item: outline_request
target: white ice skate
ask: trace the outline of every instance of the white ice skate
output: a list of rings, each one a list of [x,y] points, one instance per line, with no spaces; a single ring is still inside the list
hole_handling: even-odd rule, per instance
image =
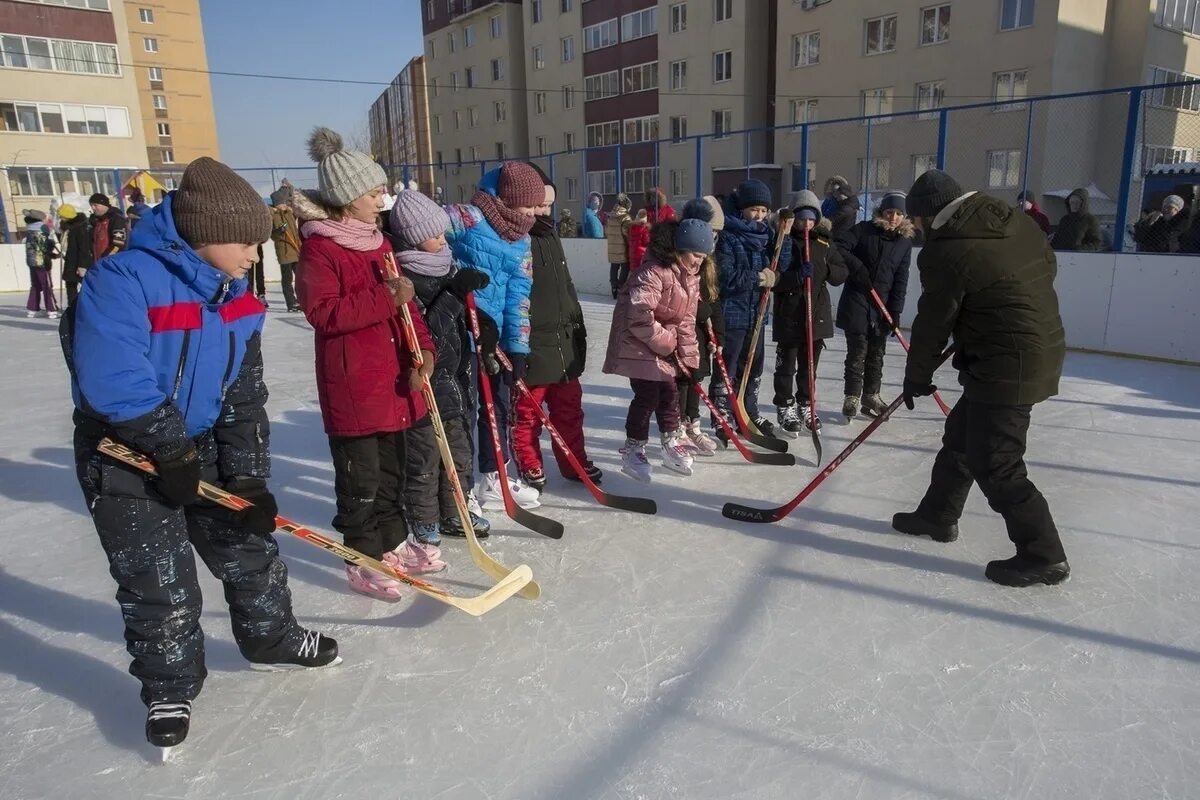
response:
[[[674,472],[687,476],[691,476],[694,460],[689,450],[683,443],[685,437],[681,428],[662,435],[662,462],[664,467]]]
[[[527,509],[533,509],[541,506],[537,490],[525,484],[518,476],[514,468],[509,463],[506,467],[510,491],[516,503],[521,507]],[[498,472],[482,473],[480,480],[475,489],[475,493],[481,507],[487,507],[489,502],[503,507],[504,500]]]
[[[652,469],[645,453],[646,440],[639,440],[627,439],[625,445],[620,451],[622,458],[622,472],[630,477],[643,482],[651,482]]]

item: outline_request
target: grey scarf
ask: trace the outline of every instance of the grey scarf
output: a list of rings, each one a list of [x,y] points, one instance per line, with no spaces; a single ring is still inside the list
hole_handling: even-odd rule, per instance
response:
[[[396,258],[401,267],[406,270],[423,276],[438,277],[444,276],[450,271],[452,264],[452,254],[448,246],[435,253],[431,253],[415,249],[403,251],[396,253]]]

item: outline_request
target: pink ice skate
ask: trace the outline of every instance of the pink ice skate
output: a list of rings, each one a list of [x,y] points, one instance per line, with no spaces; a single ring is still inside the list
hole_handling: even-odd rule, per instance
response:
[[[399,581],[383,577],[362,567],[351,565],[346,567],[346,573],[351,590],[370,597],[394,603],[402,598]]]
[[[445,561],[441,559],[441,552],[439,548],[430,544],[419,542],[410,536],[405,542],[394,550],[384,554],[383,561],[393,567],[409,574],[419,574],[440,572],[445,569],[447,565]]]

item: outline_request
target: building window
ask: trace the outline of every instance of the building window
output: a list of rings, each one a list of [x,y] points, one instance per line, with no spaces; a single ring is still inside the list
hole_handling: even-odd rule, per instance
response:
[[[1026,97],[1028,93],[1028,78],[1026,70],[1019,70],[998,73],[994,74],[994,98],[998,101],[1004,101],[1015,100]],[[1020,103],[994,106],[994,111],[1010,111],[1022,108]]]
[[[670,135],[672,143],[683,143],[687,138],[687,116],[672,116],[669,118],[670,130]]]
[[[659,87],[658,72],[658,62],[623,68],[622,75],[623,92],[627,94],[649,90],[655,90]]]
[[[866,20],[865,25],[865,52],[867,56],[893,52],[896,48],[896,42],[898,19],[897,15],[892,15]]]
[[[937,168],[937,158],[936,154],[922,154],[912,156],[913,178],[913,182],[927,171]]]
[[[598,193],[604,195],[612,194],[616,193],[616,175],[615,170],[604,170],[600,171],[591,171],[586,173],[586,180],[587,188],[589,193]]]
[[[543,17],[543,5],[542,0],[531,0],[531,20],[534,24],[542,22]]]
[[[575,151],[575,132],[564,132],[564,150],[569,154]]]
[[[600,147],[616,145],[620,143],[620,122],[616,121],[604,122],[585,126],[585,139],[587,147]]]
[[[624,135],[623,140],[625,144],[656,141],[659,137],[659,123],[657,115],[628,119],[623,121]]]
[[[588,26],[583,29],[584,43],[584,52],[589,52],[618,44],[618,20],[614,18],[594,25]]]
[[[143,40],[144,48],[145,52],[151,53],[155,53],[159,52],[157,39],[153,37],[144,37]]]
[[[431,21],[435,18],[434,0],[426,0],[426,20]]]
[[[120,75],[116,46],[107,44],[53,39],[4,34],[0,36],[0,66],[15,68],[104,75]]]
[[[459,110],[454,110],[452,113],[453,122],[453,126],[455,130],[459,130],[461,126],[461,116]]]
[[[802,169],[802,165],[797,162],[793,162],[790,166],[790,192],[796,192],[807,189],[811,189],[816,184],[816,166],[815,162],[809,161],[806,169]]]
[[[714,10],[714,21],[719,22],[731,19],[733,15],[733,0],[713,0]]]
[[[468,128],[476,128],[478,124],[478,109],[474,106],[468,107]]]
[[[712,118],[713,122],[712,126],[713,138],[718,139],[727,137],[732,129],[732,111],[729,109],[721,109],[712,111]]]
[[[450,73],[450,80],[451,88],[452,92],[458,92],[459,86],[457,72],[455,71]]]
[[[687,184],[687,174],[686,170],[680,169],[674,169],[669,172],[670,178],[670,192],[672,197],[684,197],[689,195],[688,190],[685,188]]]
[[[539,91],[534,94],[535,113],[539,115],[545,114],[547,110],[547,93],[543,91]]]
[[[541,45],[537,45],[532,47],[532,54],[533,68],[536,70],[543,70],[546,65],[544,55],[544,47]]]
[[[921,10],[921,24],[920,45],[940,44],[948,40],[950,35],[950,26],[951,4],[940,5],[926,8]]]
[[[438,82],[436,78],[432,78],[430,81],[430,87],[432,94],[432,96],[437,97],[439,93]]]
[[[473,46],[474,42],[474,37],[473,26],[468,25],[464,29],[463,36],[464,34],[464,47],[469,48]]]
[[[455,148],[455,162],[458,166],[462,165],[463,161],[461,148]]]
[[[152,9],[146,8],[139,8],[139,19],[141,23],[148,24],[154,24],[154,14]]]
[[[1015,188],[1020,186],[1021,150],[988,151],[988,187],[992,189],[1009,188]]]
[[[170,137],[171,135],[170,123],[160,122],[157,125],[157,135],[160,137]]]
[[[1200,34],[1200,0],[1159,0],[1156,20],[1159,25],[1168,28],[1194,34]]]
[[[480,161],[478,146],[472,146],[470,150],[470,157],[472,161]]]
[[[503,31],[502,17],[498,15],[489,18],[489,27],[490,37],[493,39],[501,38]]]
[[[502,58],[496,58],[491,60],[491,72],[493,81],[501,81],[504,77],[504,63]]]
[[[624,170],[624,180],[623,191],[641,193],[658,185],[658,169],[651,167],[646,168],[633,168]]]
[[[578,182],[577,178],[567,176],[565,184],[565,199],[569,201],[574,201],[578,199]]]
[[[432,124],[433,132],[438,134],[442,133],[442,128],[441,119],[440,115],[434,115],[432,120]]]
[[[686,89],[687,83],[687,64],[686,60],[679,60],[670,63],[670,89],[674,91],[678,91]]]
[[[175,163],[173,149],[168,148],[163,148],[160,152],[162,164],[168,164]]]
[[[156,94],[152,96],[152,102],[154,110],[161,110],[165,111],[167,108],[167,100],[165,95]]]
[[[456,45],[456,37],[454,31],[448,32],[448,47],[449,53],[455,53],[457,48]]]
[[[495,142],[496,159],[502,161],[506,159],[506,154],[505,143],[501,141]]]
[[[940,109],[944,104],[944,81],[940,80],[916,84],[916,108],[920,111],[929,111]],[[918,119],[933,119],[939,115],[931,113],[918,114]]]
[[[1134,166],[1134,173],[1141,173],[1160,165],[1185,163],[1193,161],[1195,151],[1191,148],[1168,145],[1144,145],[1140,154],[1142,160]]]
[[[890,159],[886,157],[867,159],[858,159],[860,184],[866,191],[877,191],[887,189],[890,185]]]
[[[628,41],[653,35],[657,33],[657,7],[653,7],[621,16],[621,41]]]
[[[563,104],[563,109],[570,109],[574,107],[575,103],[575,90],[573,86],[565,86],[562,88]]]
[[[1200,111],[1200,93],[1195,85],[1169,87],[1152,90],[1149,94],[1149,104],[1159,107],[1188,111]],[[1148,68],[1148,84],[1165,84],[1198,79],[1195,75],[1169,70],[1153,65]]]
[[[427,44],[430,59],[436,59],[436,48],[434,40],[430,39]]]
[[[538,136],[535,140],[535,149],[536,155],[541,156],[546,155],[547,149],[547,144],[545,136]]]
[[[670,32],[677,33],[687,30],[687,6],[686,2],[680,2],[670,5]]]
[[[163,72],[161,67],[148,67],[148,76],[150,83],[152,89],[163,89]]]
[[[889,114],[893,109],[893,87],[888,87],[873,89],[862,91],[862,115],[872,117]],[[891,116],[881,116],[871,120],[872,124],[879,124],[891,122]]]
[[[1001,17],[1000,26],[1001,30],[1010,30],[1032,26],[1034,22],[1034,6],[1035,0],[1001,0]],[[1159,5],[1160,23],[1165,8],[1171,4],[1171,0],[1162,0]],[[1192,8],[1196,8],[1197,0],[1191,0]]]
[[[820,53],[820,31],[812,31],[792,36],[792,68],[815,65],[819,63]]]
[[[791,111],[791,121],[793,125],[798,125],[817,122],[818,99],[794,99],[790,101]]]
[[[0,102],[0,132],[42,133],[128,137],[132,135],[127,108],[117,107],[33,102]]]
[[[465,86],[468,88],[472,88],[476,85],[475,76],[475,67],[465,67]]]
[[[575,52],[573,35],[561,39],[561,59],[563,63],[568,63],[574,60]]]
[[[573,0],[560,0],[560,13],[569,13],[572,9],[573,4]]]
[[[732,79],[732,70],[733,58],[732,51],[723,51],[713,54],[713,80],[717,83],[727,81]]]
[[[614,70],[609,72],[602,73],[585,77],[585,101],[597,100],[615,96],[620,94],[621,80],[618,72]]]

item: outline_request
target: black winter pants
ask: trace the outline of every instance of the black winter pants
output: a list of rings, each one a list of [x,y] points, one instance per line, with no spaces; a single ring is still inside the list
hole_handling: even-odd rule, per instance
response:
[[[774,405],[779,406],[786,406],[794,404],[808,405],[810,401],[808,381],[807,357],[807,343],[798,344],[777,344],[774,378]],[[815,373],[825,342],[819,339],[814,342],[813,355]]]
[[[383,554],[398,547],[407,537],[408,530],[402,511],[405,482],[406,444],[405,432],[391,432],[358,437],[328,437],[334,465],[337,512],[331,525],[343,535],[345,545],[375,559],[381,559]]]
[[[200,626],[202,601],[193,552],[193,547],[213,575],[223,582],[233,635],[243,656],[252,661],[269,662],[298,653],[304,632],[293,617],[286,569],[273,536],[252,534],[198,513],[195,507],[173,508],[164,503],[154,488],[155,479],[95,451],[96,440],[75,433],[77,475],[118,590],[116,596],[124,619],[126,647],[133,660],[128,671],[142,682],[142,702],[192,700],[199,694],[206,675],[203,633]],[[216,483],[215,447],[201,447],[205,480]]]
[[[407,483],[406,502],[409,518],[417,524],[431,524],[447,518],[458,519],[458,513],[449,476],[443,467],[431,419],[428,415],[406,433],[406,471]],[[465,416],[449,416],[442,420],[456,472],[464,495],[473,488],[473,468],[474,444],[471,434],[472,427]]]
[[[922,517],[938,524],[953,524],[959,520],[973,482],[979,485],[992,509],[1004,518],[1009,536],[1019,554],[1055,564],[1066,559],[1065,553],[1045,498],[1028,478],[1024,457],[1032,406],[993,405],[970,401],[963,397],[955,405],[946,421],[942,447],[935,459],[929,488],[916,512]]]
[[[883,365],[887,339],[887,333],[874,332],[866,335],[846,333],[847,350],[844,375],[844,395],[855,397],[878,394],[881,387]]]
[[[620,290],[624,285],[629,275],[629,263],[610,263],[610,284],[614,299]]]
[[[286,308],[289,310],[299,308],[296,297],[294,286],[294,277],[297,264],[293,262],[294,263],[280,264],[282,290],[284,295]]]

